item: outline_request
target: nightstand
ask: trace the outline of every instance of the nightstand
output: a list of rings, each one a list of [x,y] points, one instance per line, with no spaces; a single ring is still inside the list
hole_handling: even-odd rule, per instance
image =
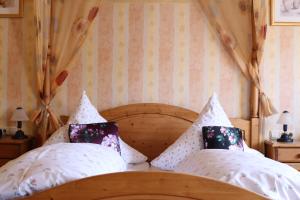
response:
[[[26,139],[19,140],[13,139],[9,136],[4,136],[0,138],[0,167],[6,163],[7,162],[18,157],[24,153],[28,151],[32,148],[32,141],[33,141],[32,137],[30,137]]]
[[[285,163],[296,169],[300,171],[300,141],[295,141],[292,143],[283,143],[275,141],[267,141],[269,140],[265,141],[265,151],[266,157],[273,159],[280,162]]]

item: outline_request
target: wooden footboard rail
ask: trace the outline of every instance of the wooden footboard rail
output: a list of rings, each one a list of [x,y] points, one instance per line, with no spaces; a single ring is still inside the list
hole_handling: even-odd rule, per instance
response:
[[[236,200],[234,199],[252,200],[267,199],[257,194],[235,186],[222,182],[206,178],[182,174],[162,172],[120,172],[122,173],[117,173],[95,176],[75,181],[38,193],[24,199],[31,200],[35,199],[44,200],[72,200],[76,199],[95,200],[151,200],[185,200],[189,199],[198,200],[215,200],[219,199],[226,200]]]

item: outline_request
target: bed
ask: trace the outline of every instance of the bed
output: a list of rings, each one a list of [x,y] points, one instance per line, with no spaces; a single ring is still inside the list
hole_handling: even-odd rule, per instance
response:
[[[144,154],[151,160],[155,158],[177,139],[185,130],[191,126],[194,121],[198,118],[199,113],[180,107],[171,105],[151,103],[143,103],[141,104],[132,104],[109,109],[101,112],[102,116],[109,121],[116,121],[119,127],[119,133],[123,140],[131,146]],[[258,150],[259,147],[258,139],[259,135],[259,122],[258,118],[245,119],[237,118],[231,118],[230,120],[235,127],[238,127],[245,131],[244,134],[244,139],[248,146]],[[66,123],[68,119],[68,116],[61,116],[62,121]]]
[[[141,168],[137,171],[130,171],[115,173],[111,173],[89,177],[63,184],[45,191],[36,193],[24,199],[108,199],[112,200],[129,199],[215,199],[268,199],[262,195],[225,182],[187,172],[173,172],[158,170],[152,168],[146,169]],[[156,157],[178,138],[194,121],[198,117],[198,113],[187,109],[169,105],[148,103],[121,106],[104,111],[100,114],[108,120],[117,122],[119,129],[119,134],[125,142],[148,157],[149,161]],[[257,147],[258,127],[258,118],[253,118],[249,120],[236,118],[231,120],[234,126],[245,130],[244,135],[245,142],[251,147]],[[68,117],[63,115],[62,120],[66,121]]]
[[[39,193],[28,198],[29,199],[221,199],[241,199],[266,199],[263,197],[254,193],[235,186],[207,178],[203,178],[189,175],[150,169],[150,172],[136,171],[107,174],[88,178],[68,183],[58,187]],[[132,104],[106,110],[100,114],[109,121],[116,121],[119,127],[119,134],[125,142],[145,155],[151,160],[156,157],[178,138],[194,121],[198,117],[198,113],[192,111],[184,108],[169,105],[150,103]],[[249,120],[235,118],[231,120],[235,126],[245,130],[245,140],[251,147],[251,135],[258,135],[258,122],[256,118]],[[61,116],[62,120],[66,122],[69,116]]]

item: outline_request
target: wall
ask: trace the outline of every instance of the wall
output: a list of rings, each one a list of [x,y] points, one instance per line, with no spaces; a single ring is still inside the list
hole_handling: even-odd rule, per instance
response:
[[[93,102],[100,110],[123,104],[142,102],[158,102],[177,105],[200,111],[203,106],[213,91],[219,92],[220,99],[228,115],[234,117],[248,117],[249,85],[217,39],[212,35],[198,4],[194,1],[169,0],[163,1],[105,1],[80,56],[76,61],[71,76],[58,93],[53,105],[58,114],[69,114],[74,108],[84,88]],[[20,19],[0,19],[0,126],[10,126],[15,124],[8,123],[13,109],[21,104],[30,114],[37,104],[35,94],[34,47],[33,0],[25,0],[25,16]],[[266,91],[280,111],[287,109],[294,113],[295,125],[300,116],[300,109],[296,103],[300,98],[299,70],[297,66],[300,50],[297,44],[300,39],[300,28],[270,27],[262,69],[264,86]],[[278,116],[274,116],[266,121],[266,131],[281,128],[273,125]],[[27,130],[31,129],[32,124],[27,123]]]
[[[294,132],[296,139],[300,139],[300,105],[300,51],[300,26],[294,26],[287,27],[281,26],[270,26],[269,28],[267,42],[266,42],[264,59],[262,67],[261,67],[263,84],[266,92],[272,100],[278,111],[288,110],[293,115],[293,124],[290,131]],[[280,115],[275,115],[266,119],[265,123],[266,135],[268,137],[270,130],[274,136],[280,135],[279,133],[283,126],[276,123]]]
[[[18,106],[23,106],[28,112],[36,108],[36,99],[34,95],[35,79],[34,64],[35,36],[33,18],[33,0],[25,0],[24,11],[24,18],[0,18],[0,127],[6,127],[15,126],[15,123],[9,121],[13,110]],[[32,123],[27,123],[25,130],[30,130],[32,126]]]
[[[227,54],[221,45],[210,32],[197,2],[193,1],[180,1],[173,1],[114,1],[105,1],[92,31],[83,48],[81,56],[77,61],[73,72],[55,100],[55,107],[61,114],[67,114],[72,111],[83,89],[87,91],[93,102],[100,110],[123,104],[142,102],[158,102],[182,106],[200,111],[210,95],[215,91],[219,94],[221,101],[229,115],[235,117],[242,116],[247,118],[248,114],[249,85]]]

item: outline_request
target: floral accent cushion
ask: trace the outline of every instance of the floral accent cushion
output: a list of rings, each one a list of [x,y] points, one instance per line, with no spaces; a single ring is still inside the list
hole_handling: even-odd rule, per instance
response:
[[[204,148],[207,149],[222,149],[239,150],[243,151],[244,150],[243,145],[243,137],[242,130],[238,128],[219,126],[204,126],[203,128],[202,126],[202,131],[204,144]]]
[[[125,162],[129,164],[134,164],[141,163],[145,162],[148,158],[144,155],[127,144],[119,137],[120,148],[121,150],[121,155]],[[60,128],[54,133],[51,136],[44,144],[43,146],[45,146],[60,143],[69,143],[70,141],[68,130],[68,127],[70,126],[65,125],[64,126]]]
[[[82,124],[99,123],[103,123],[108,121],[100,115],[97,110],[92,104],[87,96],[85,91],[84,90],[78,106],[75,110],[75,112],[71,114],[67,124]],[[125,162],[128,163],[133,164],[145,162],[148,158],[144,155],[127,144],[123,141],[121,137],[119,137],[120,146],[121,150],[121,155]],[[44,146],[59,143],[66,143],[70,142],[69,135],[68,131],[69,125],[65,125],[62,127],[54,132],[44,145]]]
[[[200,149],[204,149],[203,145],[202,128],[204,126],[224,126],[228,127],[232,126],[230,121],[220,103],[218,99],[217,94],[214,93],[205,106],[199,115],[198,119],[193,123],[191,127],[184,132],[179,138],[162,153],[157,157],[151,161],[151,165],[159,168],[165,170],[174,170],[177,164],[184,160],[186,158],[192,153]]]
[[[104,123],[82,124],[70,124],[69,126],[69,130],[70,142],[73,143],[90,143],[99,144],[113,149],[121,154],[120,146],[119,142],[118,129],[114,122],[106,122],[108,123]]]

